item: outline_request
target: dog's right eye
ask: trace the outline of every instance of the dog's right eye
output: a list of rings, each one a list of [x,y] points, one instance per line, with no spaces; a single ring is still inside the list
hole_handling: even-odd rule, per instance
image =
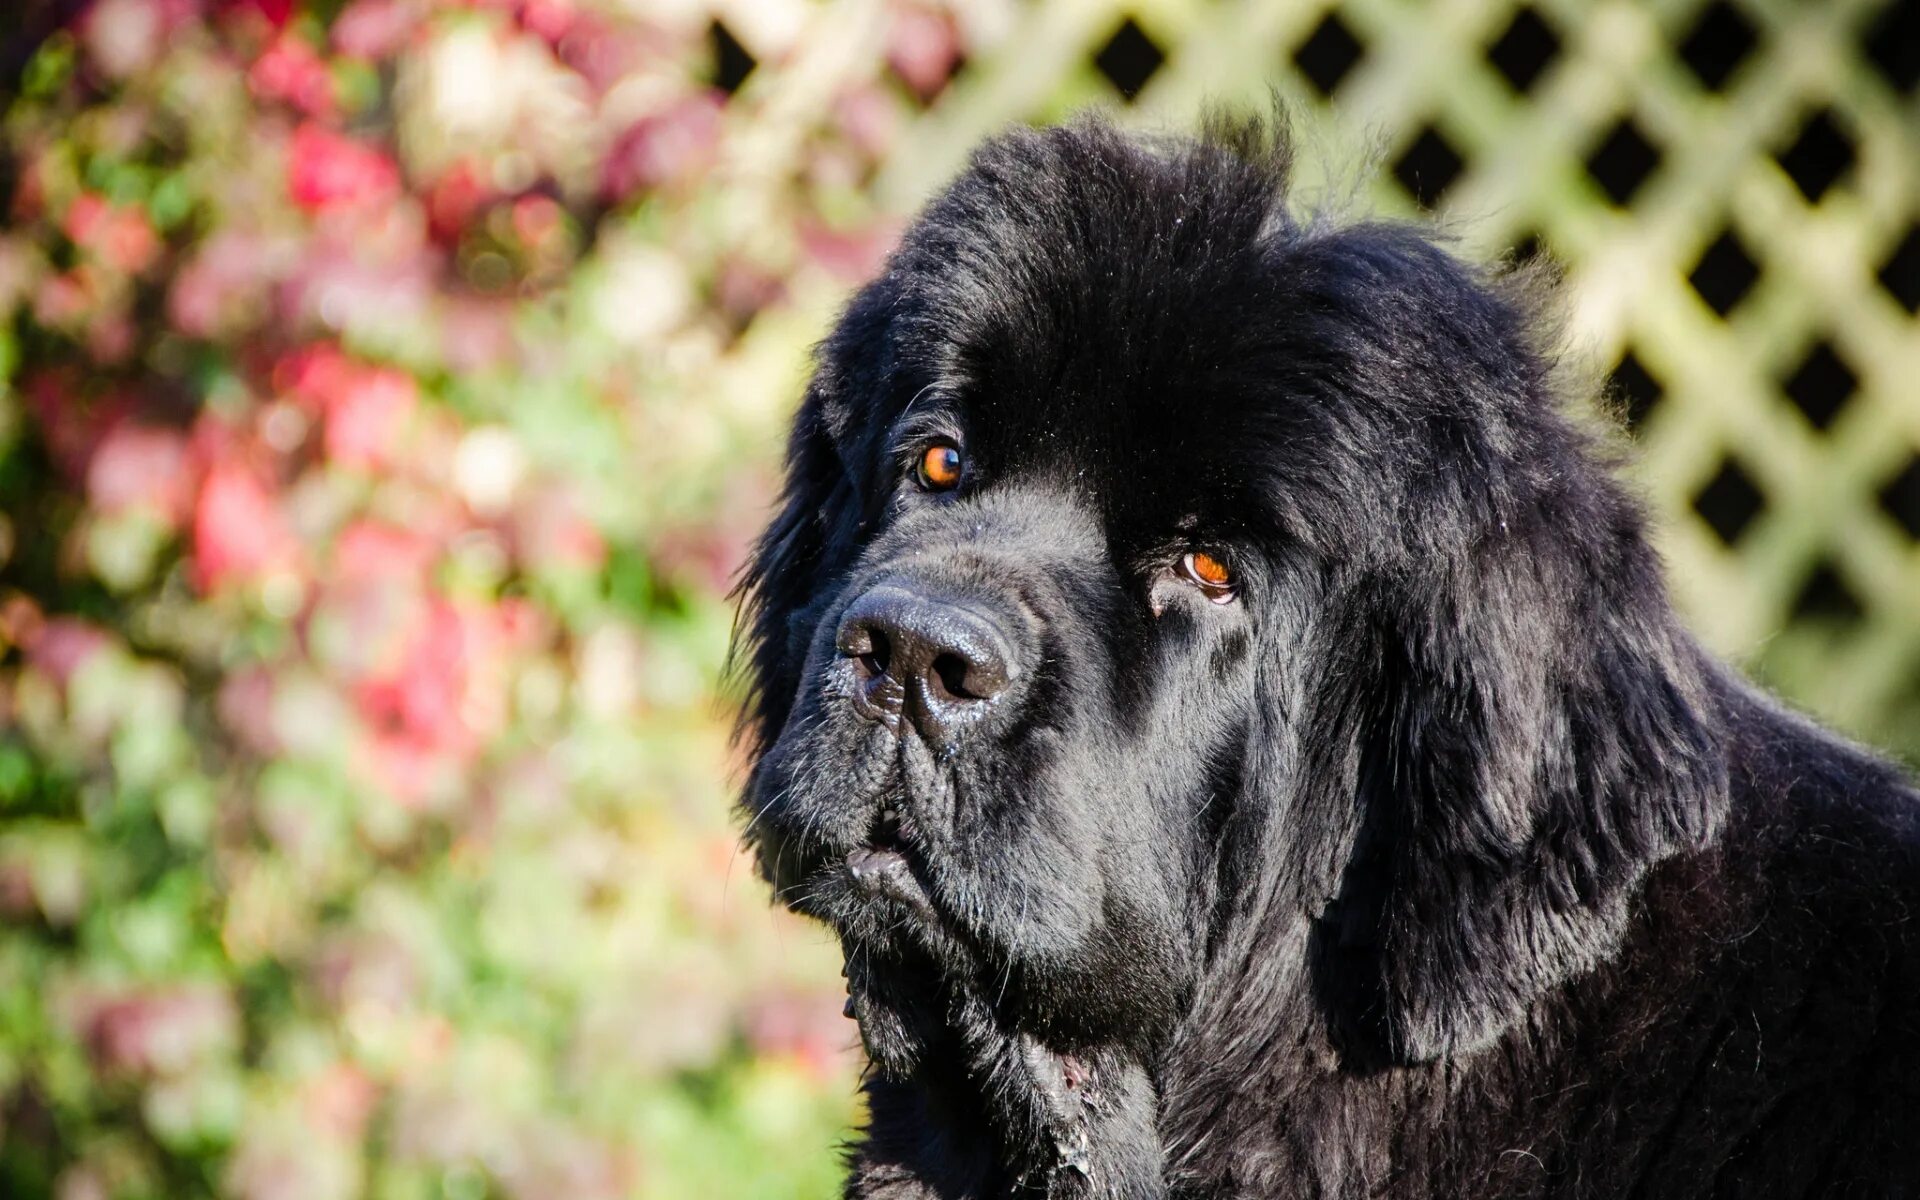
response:
[[[964,459],[958,448],[948,443],[934,443],[924,450],[917,464],[917,479],[922,487],[931,491],[942,491],[951,490],[959,484],[963,473]]]
[[[1214,602],[1224,604],[1235,598],[1236,581],[1230,568],[1222,559],[1204,551],[1191,551],[1182,556],[1179,565],[1179,573]]]

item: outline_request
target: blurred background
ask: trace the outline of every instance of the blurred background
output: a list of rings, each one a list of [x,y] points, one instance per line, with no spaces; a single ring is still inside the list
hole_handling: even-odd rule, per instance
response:
[[[1677,597],[1707,641],[1807,708],[1910,761],[1920,757],[1920,13],[1914,0],[978,1],[946,7],[909,0],[14,0],[0,24],[0,1048],[0,1195],[20,1200],[222,1196],[258,1200],[830,1196],[858,1064],[829,938],[776,913],[735,843],[724,665],[730,579],[776,488],[782,425],[835,305],[881,262],[906,215],[994,128],[1106,104],[1130,124],[1180,128],[1210,99],[1261,105],[1272,86],[1297,112],[1306,198],[1352,195],[1387,216],[1431,210],[1474,257],[1553,255],[1565,265],[1572,351],[1630,429],[1634,474],[1657,510]]]

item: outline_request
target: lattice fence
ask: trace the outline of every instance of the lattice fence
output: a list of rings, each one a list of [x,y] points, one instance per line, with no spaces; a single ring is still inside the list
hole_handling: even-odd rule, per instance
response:
[[[745,0],[719,9],[712,28],[717,82],[757,112],[799,112],[831,92],[835,70],[866,70],[850,47],[916,20],[933,31],[933,53],[890,55],[892,82],[910,105],[912,129],[866,188],[882,207],[904,214],[957,167],[979,136],[1008,122],[1055,119],[1086,103],[1107,103],[1143,125],[1176,126],[1212,99],[1261,104],[1272,87],[1296,105],[1309,164],[1373,164],[1371,206],[1389,214],[1431,209],[1471,255],[1550,253],[1566,265],[1576,345],[1610,380],[1639,450],[1638,474],[1658,510],[1676,595],[1706,639],[1802,703],[1870,739],[1920,757],[1920,233],[1920,4],[1911,0],[1653,0],[1640,4],[1578,0],[1299,3],[1163,0],[964,4],[951,10],[848,5],[829,11]]]

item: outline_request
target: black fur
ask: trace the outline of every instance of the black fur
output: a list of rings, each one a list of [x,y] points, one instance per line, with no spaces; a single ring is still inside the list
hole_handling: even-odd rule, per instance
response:
[[[752,681],[749,833],[781,900],[836,927],[870,1067],[871,1126],[851,1155],[852,1197],[1703,1197],[1920,1195],[1919,798],[1892,768],[1779,708],[1708,658],[1675,622],[1639,509],[1562,403],[1537,289],[1468,267],[1403,225],[1302,221],[1285,206],[1286,140],[1256,122],[1215,121],[1199,140],[1140,140],[1088,122],[994,139],[925,214],[826,341],[792,436],[785,504],[760,544],[746,583],[742,648]],[[834,645],[843,612],[877,581],[986,613],[1021,672],[948,743],[855,709],[860,663]],[[911,466],[930,437],[960,445],[968,474],[953,493],[915,487]],[[1176,569],[1192,546],[1228,559],[1240,578],[1232,603],[1215,603]],[[856,886],[848,857],[884,839],[911,870],[880,889]]]

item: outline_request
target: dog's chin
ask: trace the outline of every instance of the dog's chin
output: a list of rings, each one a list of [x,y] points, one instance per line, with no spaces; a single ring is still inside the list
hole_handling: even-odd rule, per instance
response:
[[[900,804],[882,801],[869,828],[850,846],[820,847],[798,877],[779,889],[782,901],[794,911],[827,924],[839,934],[850,956],[857,950],[875,950],[945,941],[946,922],[937,907],[928,863],[910,819],[903,815]]]

